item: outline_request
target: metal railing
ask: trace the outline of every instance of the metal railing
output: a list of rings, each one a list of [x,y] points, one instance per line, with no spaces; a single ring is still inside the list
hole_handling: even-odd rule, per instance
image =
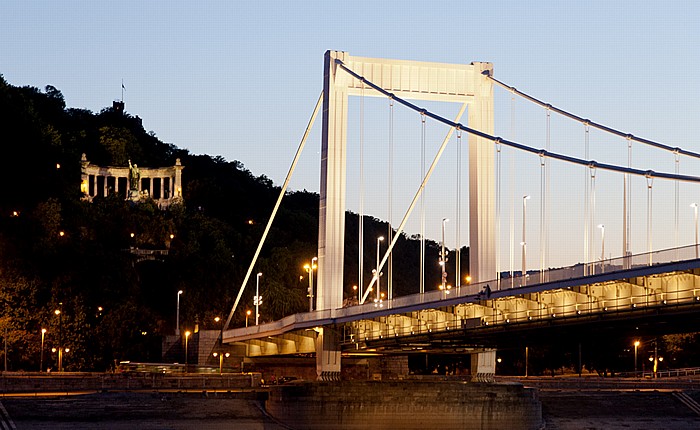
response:
[[[398,297],[391,300],[376,301],[347,307],[294,314],[279,320],[255,326],[230,330],[227,335],[228,340],[248,339],[310,327],[340,320],[348,321],[374,318],[379,315],[387,315],[391,311],[399,312],[421,308],[425,314],[446,305],[446,300],[452,303],[473,303],[488,299],[487,290],[500,300],[524,294],[523,287],[552,284],[557,282],[580,279],[580,285],[586,285],[586,278],[602,274],[611,275],[633,269],[697,259],[698,248],[695,244],[678,248],[669,249],[565,267],[539,272],[529,272],[524,276],[503,277],[498,279],[465,285],[447,290],[434,290],[423,293]],[[510,311],[507,315],[494,309],[485,312],[477,318],[464,318],[454,314],[448,319],[423,320],[419,326],[414,327],[407,333],[390,332],[368,333],[367,338],[405,335],[436,330],[450,330],[502,323],[507,324],[546,318],[559,318],[599,312],[609,312],[634,309],[639,306],[650,306],[676,304],[686,304],[700,301],[695,287],[654,295],[632,293],[623,298],[619,297],[615,300],[603,300],[593,297],[585,301],[560,305],[545,306],[539,309],[527,309]],[[538,294],[548,294],[546,289]]]

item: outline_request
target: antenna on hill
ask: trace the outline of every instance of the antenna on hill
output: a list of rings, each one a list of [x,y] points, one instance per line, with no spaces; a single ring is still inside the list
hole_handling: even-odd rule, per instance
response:
[[[125,87],[123,81],[123,79],[122,78],[121,87],[121,101],[123,104],[124,100],[123,98]]]

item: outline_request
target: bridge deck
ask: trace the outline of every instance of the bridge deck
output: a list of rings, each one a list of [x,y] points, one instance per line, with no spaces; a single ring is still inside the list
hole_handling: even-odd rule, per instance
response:
[[[535,328],[544,321],[563,320],[574,317],[578,319],[607,313],[644,314],[657,307],[667,307],[676,312],[700,308],[700,265],[695,246],[691,246],[605,261],[589,266],[579,265],[531,274],[524,277],[507,278],[465,286],[448,292],[434,291],[402,297],[389,301],[367,303],[363,305],[291,315],[281,320],[250,327],[224,331],[224,342],[247,345],[248,355],[271,355],[315,352],[315,327],[334,326],[340,331],[345,347],[355,350],[376,346],[389,339],[394,343],[409,342],[427,334],[445,334],[459,330],[482,330],[504,325],[523,325]]]

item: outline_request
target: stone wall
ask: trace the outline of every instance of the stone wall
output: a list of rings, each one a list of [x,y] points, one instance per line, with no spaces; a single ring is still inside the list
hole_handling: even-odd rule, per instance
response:
[[[256,373],[241,374],[205,375],[169,375],[153,373],[113,374],[88,374],[82,373],[26,374],[4,372],[0,378],[0,393],[39,392],[70,392],[88,390],[120,390],[151,389],[155,390],[228,389],[252,388],[260,386],[260,374]]]
[[[321,382],[292,384],[272,388],[265,408],[273,417],[297,430],[308,429],[403,429],[474,429],[485,430],[508,429],[539,429],[543,425],[541,406],[535,389],[525,388],[519,384],[486,384],[445,381],[415,381],[381,382],[367,381],[360,382],[325,383]]]

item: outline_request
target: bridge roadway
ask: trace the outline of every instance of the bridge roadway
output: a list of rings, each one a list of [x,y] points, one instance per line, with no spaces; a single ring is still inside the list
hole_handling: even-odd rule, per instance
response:
[[[228,329],[223,336],[224,343],[245,347],[245,356],[261,356],[315,353],[316,327],[334,328],[340,334],[343,351],[349,353],[438,351],[442,349],[467,351],[494,346],[527,332],[552,335],[552,330],[569,330],[575,326],[582,330],[597,328],[647,324],[661,330],[668,329],[668,323],[688,323],[690,318],[700,319],[700,262],[696,245],[602,261],[587,265],[578,265],[515,277],[463,286],[445,292],[439,290],[401,297],[379,303],[374,302],[337,309],[294,314],[277,321],[244,328]]]

